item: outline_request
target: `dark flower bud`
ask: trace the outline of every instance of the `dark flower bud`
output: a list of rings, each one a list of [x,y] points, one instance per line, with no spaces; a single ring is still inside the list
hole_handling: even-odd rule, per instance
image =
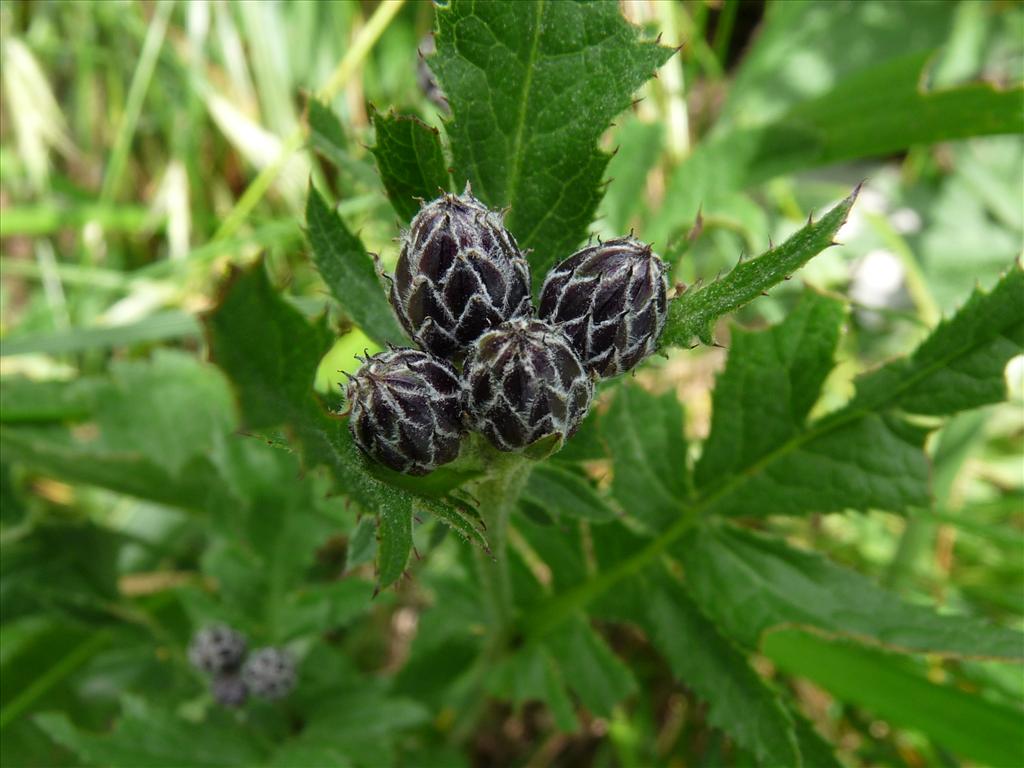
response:
[[[238,707],[243,705],[248,697],[248,688],[240,676],[233,674],[214,677],[211,686],[211,692],[215,701],[224,707]]]
[[[543,443],[553,451],[561,447],[562,442],[573,434],[588,411],[593,393],[593,383],[565,334],[548,323],[533,319],[517,319],[484,334],[470,351],[464,370],[467,409],[473,428],[481,432],[500,450],[509,451]]]
[[[458,457],[463,432],[461,396],[462,386],[455,369],[445,361],[418,350],[397,348],[370,357],[348,383],[346,393],[350,408],[349,428],[356,445],[371,458],[397,471],[413,475],[423,475]]]
[[[546,278],[541,294],[539,316],[560,327],[571,340],[588,370],[601,377],[611,377],[626,372],[655,351],[657,340],[665,324],[667,304],[667,265],[645,244],[632,237],[624,237],[586,247],[554,267]]]
[[[294,660],[287,651],[272,647],[266,647],[253,652],[246,661],[242,670],[242,679],[249,693],[260,698],[277,699],[284,697],[294,688],[296,681],[296,672]]]
[[[503,226],[501,214],[490,210],[466,189],[462,196],[445,195],[427,204],[418,212],[404,236],[389,297],[399,319],[412,338],[425,350],[445,358],[461,355],[484,332],[507,320],[531,314],[529,268],[513,237]]]
[[[200,670],[211,675],[218,675],[236,671],[241,665],[247,649],[247,644],[243,635],[224,625],[218,624],[201,629],[194,636],[188,650],[188,656],[191,663]]]

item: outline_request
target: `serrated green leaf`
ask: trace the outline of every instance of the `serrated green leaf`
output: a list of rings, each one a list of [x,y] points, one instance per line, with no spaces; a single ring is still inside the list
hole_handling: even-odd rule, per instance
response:
[[[401,329],[390,306],[372,260],[359,238],[350,232],[338,214],[330,208],[315,188],[310,184],[307,201],[306,214],[307,235],[312,249],[313,260],[320,274],[345,313],[371,338],[382,345],[390,342],[399,345],[407,343],[407,338]]]
[[[930,608],[909,604],[878,587],[866,577],[836,565],[817,554],[794,549],[780,541],[729,525],[698,528],[676,550],[686,567],[688,585],[697,602],[721,630],[749,648],[757,648],[773,630],[786,626],[804,627],[906,653],[933,653],[959,657],[1024,659],[1024,634],[967,617],[939,614]]]
[[[387,508],[381,509],[378,516],[378,529],[377,558],[378,578],[382,586],[386,586],[398,580],[404,572],[412,549],[412,507],[400,504]]]
[[[790,715],[794,722],[794,731],[803,765],[809,768],[844,768],[843,764],[836,755],[835,749],[814,727],[808,719],[798,712],[790,711]]]
[[[963,758],[994,766],[1021,765],[1024,761],[1024,741],[1020,737],[1024,723],[1024,716],[1019,709],[1008,707],[950,686],[933,683],[909,660],[846,642],[834,642],[794,630],[788,630],[768,636],[764,651],[776,665],[790,673],[809,678],[842,700],[861,706],[896,725],[921,731]]]
[[[465,505],[453,504],[447,504],[432,500],[424,500],[417,503],[417,507],[428,511],[452,529],[463,539],[474,544],[489,553],[490,549],[482,529],[483,524],[477,512]]]
[[[126,361],[112,364],[110,386],[98,403],[96,417],[101,429],[102,443],[109,451],[134,453],[166,468],[172,476],[178,476],[187,462],[197,456],[215,454],[235,424],[230,389],[214,367],[200,364],[192,357],[170,350],[157,350],[149,362]]]
[[[859,193],[859,186],[851,195],[824,215],[818,222],[810,222],[784,243],[771,249],[760,256],[740,263],[726,275],[705,286],[688,290],[670,303],[667,322],[660,341],[663,346],[688,345],[695,336],[707,343],[711,343],[714,322],[720,317],[741,307],[758,297],[763,292],[786,279],[813,257],[832,244],[836,233],[845,221]]]
[[[305,412],[314,397],[312,387],[318,365],[332,341],[324,324],[312,325],[295,309],[287,304],[271,285],[262,262],[256,262],[249,270],[235,270],[224,288],[218,306],[204,318],[208,331],[212,359],[231,379],[238,397],[244,426],[254,429],[278,426]]]
[[[328,159],[337,165],[343,163],[348,156],[346,149],[347,141],[343,127],[337,115],[326,104],[315,98],[309,98],[307,102],[309,129],[309,140],[311,145]]]
[[[601,522],[613,519],[617,513],[597,491],[586,477],[576,472],[552,462],[538,463],[531,472],[521,497],[526,501],[535,503],[548,512],[567,517],[591,520],[595,522]]]
[[[761,459],[766,453],[801,430],[811,409],[819,397],[822,385],[834,366],[834,355],[845,316],[845,306],[841,300],[806,291],[795,309],[790,312],[783,323],[761,334],[752,334],[737,328],[733,334],[727,371],[716,380],[713,404],[714,421],[696,470],[696,481],[699,486]],[[738,451],[729,448],[730,432],[732,445],[740,447]]]
[[[450,189],[449,173],[442,149],[438,130],[413,117],[393,113],[386,115],[374,112],[372,120],[376,135],[376,145],[370,149],[375,158],[388,197],[403,223],[408,223],[418,211],[421,200],[432,200]]]
[[[533,249],[531,261],[535,286],[539,286],[549,268],[583,241],[602,194],[601,181],[610,156],[597,149],[597,141],[612,119],[629,105],[631,96],[672,54],[672,50],[639,40],[638,31],[624,20],[616,2],[575,3],[532,0],[510,4],[455,0],[437,9],[436,54],[428,59],[449,101],[453,115],[447,129],[451,141],[457,189],[470,180],[474,193],[493,207],[512,206],[506,223],[523,248]]]
[[[781,445],[763,459],[746,468],[709,493],[708,513],[724,516],[798,515],[813,512],[880,509],[900,512],[913,507],[927,506],[931,498],[929,488],[930,469],[923,447],[929,430],[908,423],[894,416],[873,414],[819,424]]]
[[[238,394],[245,423],[256,429],[286,424],[296,436],[306,467],[327,466],[338,488],[364,508],[379,515],[378,560],[382,587],[390,584],[402,574],[411,548],[411,517],[415,496],[406,491],[387,485],[371,476],[341,419],[329,417],[316,400],[312,387],[316,369],[330,341],[323,324],[311,325],[271,287],[262,263],[257,263],[247,271],[236,273],[224,290],[219,306],[207,316],[212,358],[226,371]]]
[[[601,716],[610,716],[614,707],[637,689],[637,683],[629,669],[614,655],[605,642],[589,625],[585,620],[579,619],[570,622],[544,640],[544,644],[560,663],[564,678],[583,704],[595,714]]]
[[[360,579],[350,578],[323,584],[312,584],[289,593],[279,609],[276,618],[278,626],[276,636],[283,642],[302,635],[313,635],[336,631],[349,623],[367,609],[373,588],[372,583]]]
[[[695,484],[701,489],[750,466],[803,430],[807,416],[819,396],[822,384],[834,365],[834,355],[845,313],[843,302],[807,290],[795,309],[788,314],[784,322],[763,332],[748,332],[738,328],[732,332],[730,352],[725,371],[717,377],[713,397],[712,425],[695,470]]]
[[[696,487],[713,498],[709,511],[722,515],[759,516],[853,509],[888,509],[897,511],[928,504],[929,467],[922,449],[926,432],[889,415],[851,414],[848,420],[805,426],[805,420],[831,367],[844,311],[841,302],[809,291],[795,310],[778,326],[758,333],[736,332],[726,370],[718,377],[713,399],[712,429],[696,469]]]
[[[170,713],[152,708],[141,699],[129,697],[124,700],[124,713],[111,733],[94,733],[78,729],[64,713],[47,713],[36,716],[35,721],[53,740],[71,750],[89,765],[110,765],[143,768],[178,768],[184,764],[209,767],[259,764],[262,757],[253,740],[227,713],[218,713],[201,728]]]
[[[680,587],[665,585],[654,594],[648,605],[648,620],[651,639],[666,657],[675,676],[708,703],[708,721],[728,734],[766,765],[797,766],[801,764],[792,718],[776,696],[750,667],[746,658],[722,636]]]
[[[947,415],[1006,399],[1005,367],[1010,358],[1024,351],[1024,269],[1014,264],[990,292],[976,291],[955,315],[941,323],[910,357],[897,360],[859,379],[854,406],[862,408],[897,407],[914,414]]]
[[[626,384],[617,389],[614,400],[600,421],[601,434],[609,448],[613,461],[612,494],[625,511],[655,529],[661,529],[679,515],[689,493],[688,482],[687,449],[684,433],[684,416],[682,406],[672,391],[656,397],[636,385]]]

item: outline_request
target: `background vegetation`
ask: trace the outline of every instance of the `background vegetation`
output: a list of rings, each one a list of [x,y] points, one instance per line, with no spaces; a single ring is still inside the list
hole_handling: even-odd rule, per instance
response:
[[[958,403],[928,404],[928,386],[897,404],[916,414],[955,414],[946,421],[915,417],[892,435],[927,427],[929,464],[896,464],[895,479],[930,474],[930,494],[894,481],[892,495],[795,503],[790,516],[759,517],[744,527],[710,527],[675,556],[702,611],[720,604],[713,621],[664,602],[678,583],[639,593],[625,580],[591,615],[477,670],[487,622],[477,598],[472,546],[424,511],[413,528],[414,558],[375,535],[377,521],[291,453],[277,413],[248,408],[262,393],[311,378],[326,402],[340,406],[339,384],[395,325],[368,301],[346,305],[334,297],[359,276],[319,274],[314,263],[339,236],[334,215],[390,268],[405,210],[390,181],[410,175],[379,147],[401,145],[403,123],[379,117],[393,107],[441,128],[448,109],[427,97],[417,52],[436,22],[431,3],[193,2],[8,2],[1,4],[3,101],[0,135],[2,309],[0,729],[3,765],[586,766],[721,765],[1020,765],[1024,740],[1021,630],[1024,626],[1024,433],[1019,269],[959,317],[996,335],[968,376],[999,363],[996,377]],[[836,349],[806,407],[816,419],[854,397],[854,377],[913,350],[979,286],[989,291],[1020,256],[1024,234],[1023,145],[1024,9],[1010,2],[686,2],[623,2],[625,16],[667,45],[685,44],[598,140],[615,157],[594,178],[612,179],[602,197],[574,187],[573,222],[535,234],[536,258],[554,260],[573,248],[576,229],[607,238],[633,229],[674,263],[674,281],[693,286],[792,236],[867,180],[833,246],[767,296],[712,326],[673,324],[673,347],[612,392],[557,461],[534,474],[515,513],[516,589],[536,619],[552,624],[603,576],[605,556],[630,549],[629,529],[598,525],[626,513],[657,530],[664,508],[720,474],[740,471],[712,423],[755,407],[778,373],[814,363],[814,338],[789,369],[772,356],[808,317]],[[258,641],[287,644],[300,660],[300,685],[286,703],[220,710],[184,656],[190,634],[211,620],[227,621]],[[890,365],[856,392],[870,412],[899,371]],[[774,550],[754,530],[827,555],[827,561]],[[816,634],[777,629],[792,599]],[[551,112],[566,126],[602,105],[569,103]],[[253,362],[261,382],[236,401],[240,369]],[[526,181],[563,155],[559,147],[524,164]],[[705,453],[693,479],[666,456]],[[513,226],[538,215],[514,188]],[[480,137],[451,131],[447,162]],[[224,277],[263,258],[267,271],[248,269],[225,296]],[[934,613],[986,619],[987,625],[942,623]],[[721,654],[688,669],[694,647]],[[831,239],[841,215],[810,231]],[[750,492],[741,514],[772,496]],[[764,581],[776,601],[745,591]],[[199,318],[226,299],[205,327]]]

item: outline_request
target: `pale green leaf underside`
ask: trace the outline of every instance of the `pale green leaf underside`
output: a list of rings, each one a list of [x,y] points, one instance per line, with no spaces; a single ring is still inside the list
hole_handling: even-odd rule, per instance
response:
[[[1024,764],[1024,739],[1020,738],[1023,717],[1019,709],[948,684],[937,684],[927,679],[925,671],[907,659],[847,642],[836,642],[802,632],[788,630],[770,635],[765,641],[765,655],[785,672],[810,679],[842,700],[859,706],[895,725],[923,732],[961,758],[992,766],[1016,766]]]
[[[470,180],[475,194],[493,207],[512,206],[506,223],[523,248],[534,249],[530,257],[535,287],[541,283],[550,266],[569,255],[583,241],[602,194],[602,178],[610,156],[596,148],[599,137],[616,115],[629,106],[632,95],[673,52],[638,38],[638,31],[624,20],[617,2],[576,3],[541,0],[501,3],[455,0],[437,10],[437,53],[429,59],[451,106],[453,116],[447,127],[454,161],[456,187]]]
[[[1020,84],[1003,90],[986,83],[975,83],[953,88],[929,90],[923,87],[926,65],[936,52],[926,51],[892,59],[849,76],[825,95],[798,104],[785,115],[769,125],[731,130],[700,145],[671,175],[660,214],[647,232],[647,237],[663,243],[674,231],[690,226],[703,203],[705,212],[731,193],[787,173],[844,161],[886,154],[914,146],[983,135],[1020,133],[1024,128],[1024,100]]]
[[[965,617],[939,614],[927,607],[909,604],[874,584],[869,578],[834,564],[818,554],[797,550],[783,542],[731,526],[717,526],[698,529],[677,548],[686,567],[687,583],[701,607],[723,631],[749,648],[758,648],[766,632],[790,625],[850,638],[906,653],[936,653],[959,657],[1024,659],[1024,634]]]

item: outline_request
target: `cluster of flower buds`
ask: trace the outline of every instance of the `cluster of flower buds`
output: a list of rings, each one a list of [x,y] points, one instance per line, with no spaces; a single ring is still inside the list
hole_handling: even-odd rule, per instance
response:
[[[457,457],[463,436],[471,430],[481,433],[502,451],[554,452],[574,433],[590,408],[595,380],[625,373],[654,351],[667,314],[667,265],[645,244],[630,236],[587,246],[552,269],[543,286],[538,317],[531,302],[529,264],[504,224],[502,212],[490,210],[467,189],[462,196],[446,194],[422,206],[404,234],[389,297],[397,317],[421,350],[394,348],[368,358],[347,385],[350,431],[356,445],[370,458],[399,472],[421,476]]]
[[[247,641],[242,634],[222,623],[200,629],[193,637],[188,650],[188,657],[192,665],[211,678],[210,689],[215,701],[225,707],[238,707],[244,704],[250,694],[264,699],[278,699],[288,694],[295,685],[296,675],[294,660],[286,651],[271,647],[257,649],[247,656]]]

